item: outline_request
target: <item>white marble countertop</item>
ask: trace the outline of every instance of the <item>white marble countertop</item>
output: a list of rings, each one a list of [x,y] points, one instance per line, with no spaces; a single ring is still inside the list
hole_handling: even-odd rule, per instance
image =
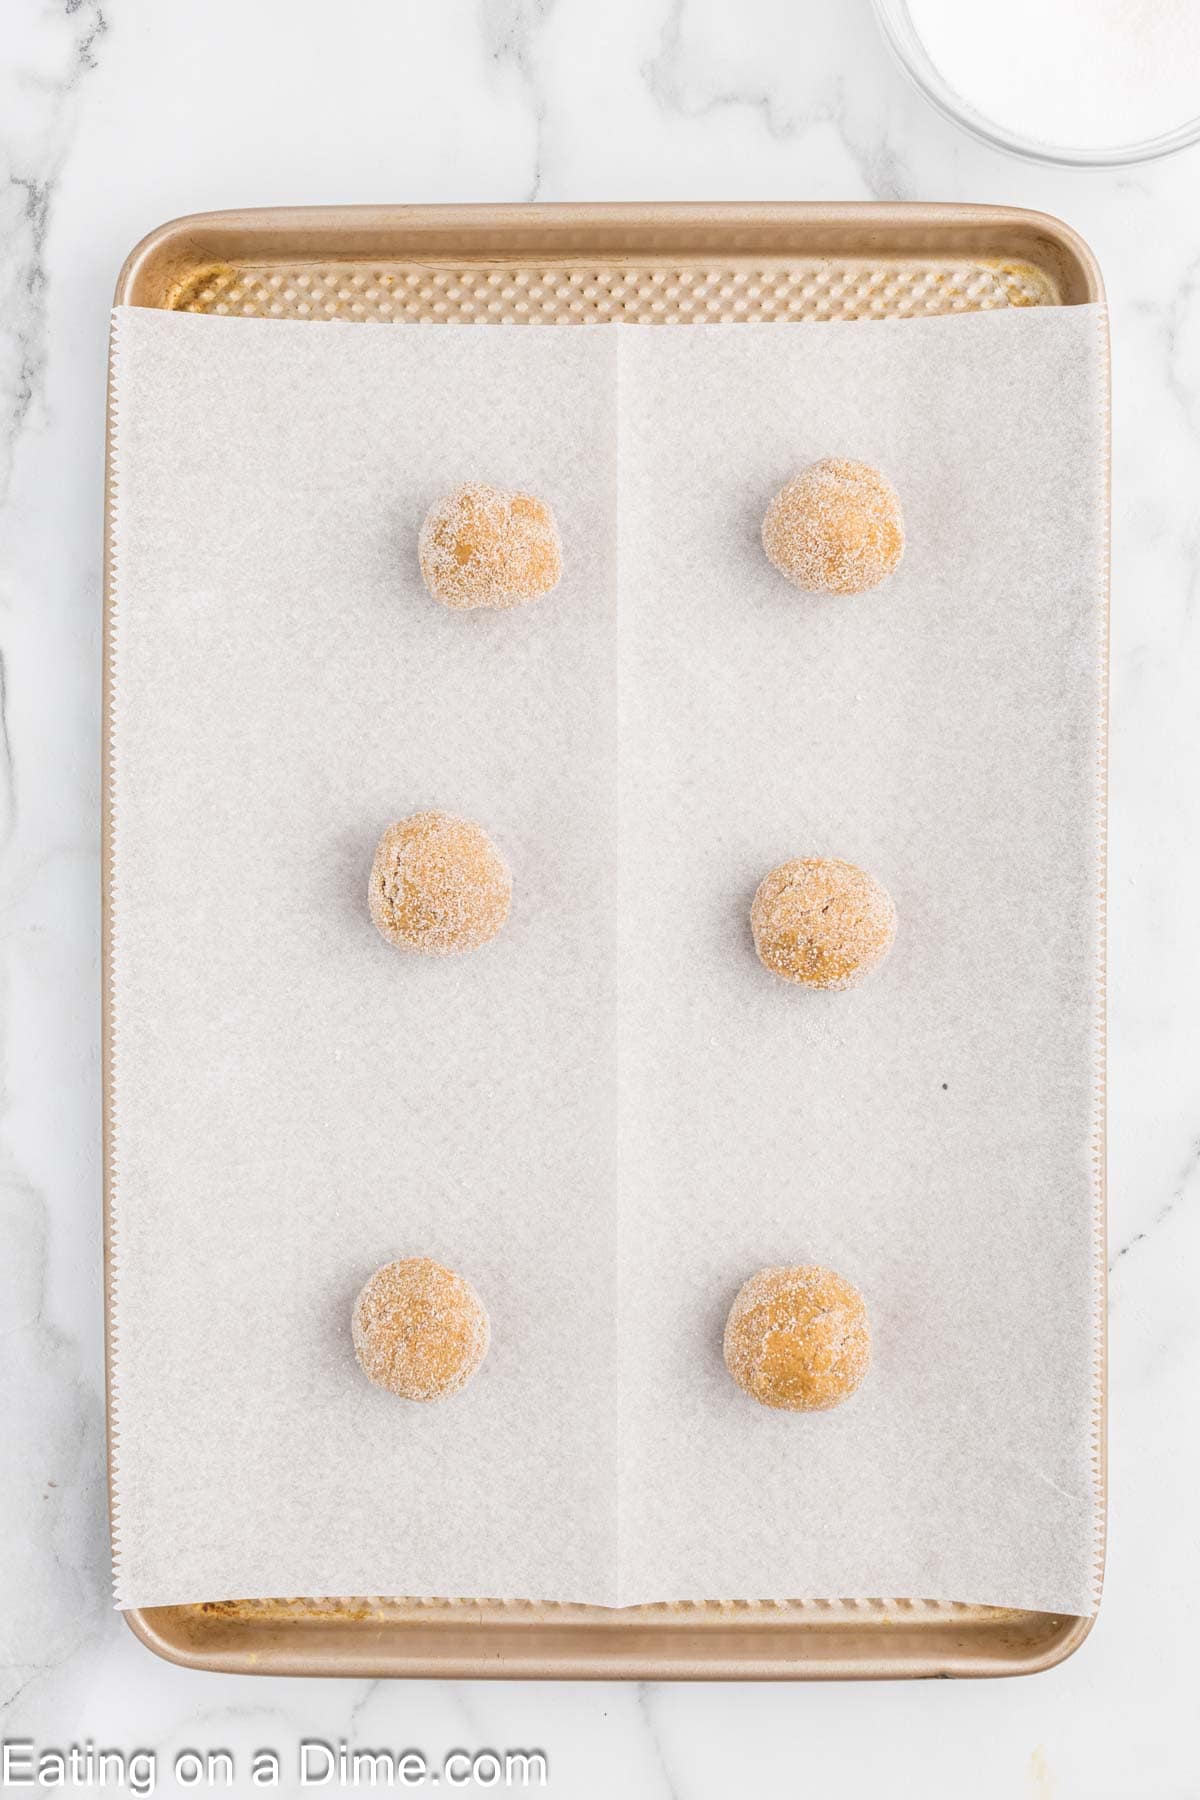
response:
[[[934,115],[893,66],[862,0],[339,0],[205,0],[7,0],[0,43],[0,796],[4,1051],[0,1162],[0,1736],[64,1749],[75,1741],[157,1749],[160,1792],[175,1792],[170,1758],[184,1746],[235,1751],[247,1794],[249,1752],[274,1746],[289,1765],[299,1736],[418,1747],[435,1763],[451,1748],[542,1748],[560,1796],[921,1795],[1164,1800],[1200,1795],[1200,1752],[1186,1718],[1200,1675],[1195,1609],[1200,1355],[1195,1288],[1200,1259],[1200,959],[1194,954],[1200,777],[1200,151],[1121,173],[1051,172],[985,150]],[[1112,303],[1115,393],[1111,958],[1111,1539],[1107,1591],[1097,1628],[1077,1656],[1051,1674],[1015,1682],[753,1687],[311,1683],[191,1674],[152,1659],[110,1608],[102,1376],[98,1010],[98,741],[102,434],[108,301],[124,252],[159,221],[197,209],[277,203],[637,198],[966,200],[1021,204],[1062,215],[1098,253]]]

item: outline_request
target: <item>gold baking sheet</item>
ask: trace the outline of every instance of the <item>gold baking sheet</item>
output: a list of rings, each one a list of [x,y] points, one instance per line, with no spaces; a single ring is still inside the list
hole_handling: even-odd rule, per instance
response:
[[[1049,216],[996,207],[796,203],[278,209],[198,215],[159,227],[132,252],[118,280],[115,303],[235,316],[387,323],[570,324],[615,321],[651,324],[893,318],[1032,305],[1080,304],[1104,298],[1099,271],[1088,248],[1069,228]],[[366,1598],[326,1600],[295,1598],[146,1609],[125,1614],[134,1632],[157,1653],[191,1667],[262,1673],[426,1677],[812,1679],[1017,1674],[1049,1667],[1073,1652],[1091,1627],[1085,1618],[913,1599],[674,1603],[614,1610],[527,1601]],[[105,1091],[109,1080],[108,658],[106,654],[103,895]],[[113,573],[106,543],[105,636]],[[105,1259],[107,1288],[109,1204],[106,1142]]]

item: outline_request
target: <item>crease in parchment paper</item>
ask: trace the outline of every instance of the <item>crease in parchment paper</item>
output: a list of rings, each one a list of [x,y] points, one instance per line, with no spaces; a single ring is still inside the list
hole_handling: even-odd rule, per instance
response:
[[[1102,309],[1078,307],[896,323],[517,331],[242,321],[119,309],[114,322],[110,774],[110,1064],[114,1566],[118,1605],[347,1592],[597,1601],[907,1595],[1087,1613],[1098,1598],[1103,816],[1105,370]],[[837,1266],[867,1294],[876,1352],[868,1384],[840,1411],[808,1418],[764,1412],[733,1388],[720,1359],[721,1324],[736,1287],[759,1265],[807,1259]],[[390,819],[429,804],[468,814],[494,833],[516,874],[511,923],[485,951],[434,963],[396,953],[370,927],[364,893],[375,836]],[[442,1407],[406,1406],[362,1381],[349,1342],[350,1301],[377,1262],[420,1252],[462,1268],[490,1306],[494,1347],[475,1382]],[[746,923],[755,882],[778,860],[807,853],[848,856],[886,882],[900,910],[896,948],[874,979],[845,995],[802,994],[757,965]],[[879,463],[902,495],[910,542],[894,580],[855,601],[799,595],[767,565],[756,536],[770,494],[804,462],[832,453]],[[452,484],[473,478],[532,489],[556,507],[567,567],[559,592],[515,614],[455,616],[424,595],[413,546],[423,509]]]

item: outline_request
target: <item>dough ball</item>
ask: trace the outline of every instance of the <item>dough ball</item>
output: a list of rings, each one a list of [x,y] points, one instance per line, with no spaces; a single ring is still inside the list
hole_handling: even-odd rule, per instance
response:
[[[884,474],[869,465],[846,459],[825,459],[808,466],[774,497],[763,522],[762,541],[769,560],[790,581],[804,590],[846,595],[874,588],[893,572],[901,560],[905,539],[899,498]]]
[[[495,937],[509,917],[513,877],[497,846],[479,825],[438,810],[419,812],[386,828],[376,848],[368,892],[370,915],[377,928],[391,942],[430,955],[448,955],[475,949]]]
[[[375,1271],[357,1297],[352,1318],[353,1345],[360,1367],[371,1382],[405,1398],[417,1401],[437,1401],[460,1391],[483,1363],[490,1343],[489,1317],[476,1291],[464,1277],[425,1257],[390,1262]]]
[[[812,1265],[766,1268],[750,1278],[740,1290],[730,1310],[724,1336],[724,1357],[731,1376],[743,1390],[766,1407],[794,1411],[819,1411],[837,1406],[862,1384],[870,1365],[870,1338],[864,1299],[854,1286],[832,1270]]]
[[[562,574],[561,544],[552,511],[546,503],[535,497],[476,483],[462,486],[432,506],[421,528],[418,547],[420,568],[431,596],[454,609],[508,608],[531,601],[553,590]]]
[[[765,877],[758,887],[751,908],[751,924],[756,950],[763,965],[784,979],[810,987],[839,990],[854,986],[885,958],[894,940],[898,918],[888,891],[862,869],[839,859],[807,858],[785,862]]]

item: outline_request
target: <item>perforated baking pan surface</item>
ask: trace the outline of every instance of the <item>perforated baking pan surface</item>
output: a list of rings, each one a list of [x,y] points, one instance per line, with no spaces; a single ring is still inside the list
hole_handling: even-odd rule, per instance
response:
[[[1099,272],[1087,246],[1061,221],[1014,208],[867,204],[750,204],[276,209],[198,215],[161,226],[132,251],[117,282],[116,304],[246,317],[349,321],[544,325],[878,319],[1096,301],[1104,297]],[[154,1651],[185,1666],[250,1673],[463,1678],[796,1679],[974,1676],[1029,1673],[1057,1664],[1083,1641],[1092,1619],[910,1598],[678,1603],[611,1609],[520,1600],[352,1597],[316,1600],[295,1597],[128,1611],[129,1626]],[[108,968],[110,845],[104,842],[104,958]],[[109,1019],[103,1030],[106,1093],[110,1066]],[[105,631],[111,594],[111,558],[106,554]],[[109,1197],[105,1186],[106,1284]]]

